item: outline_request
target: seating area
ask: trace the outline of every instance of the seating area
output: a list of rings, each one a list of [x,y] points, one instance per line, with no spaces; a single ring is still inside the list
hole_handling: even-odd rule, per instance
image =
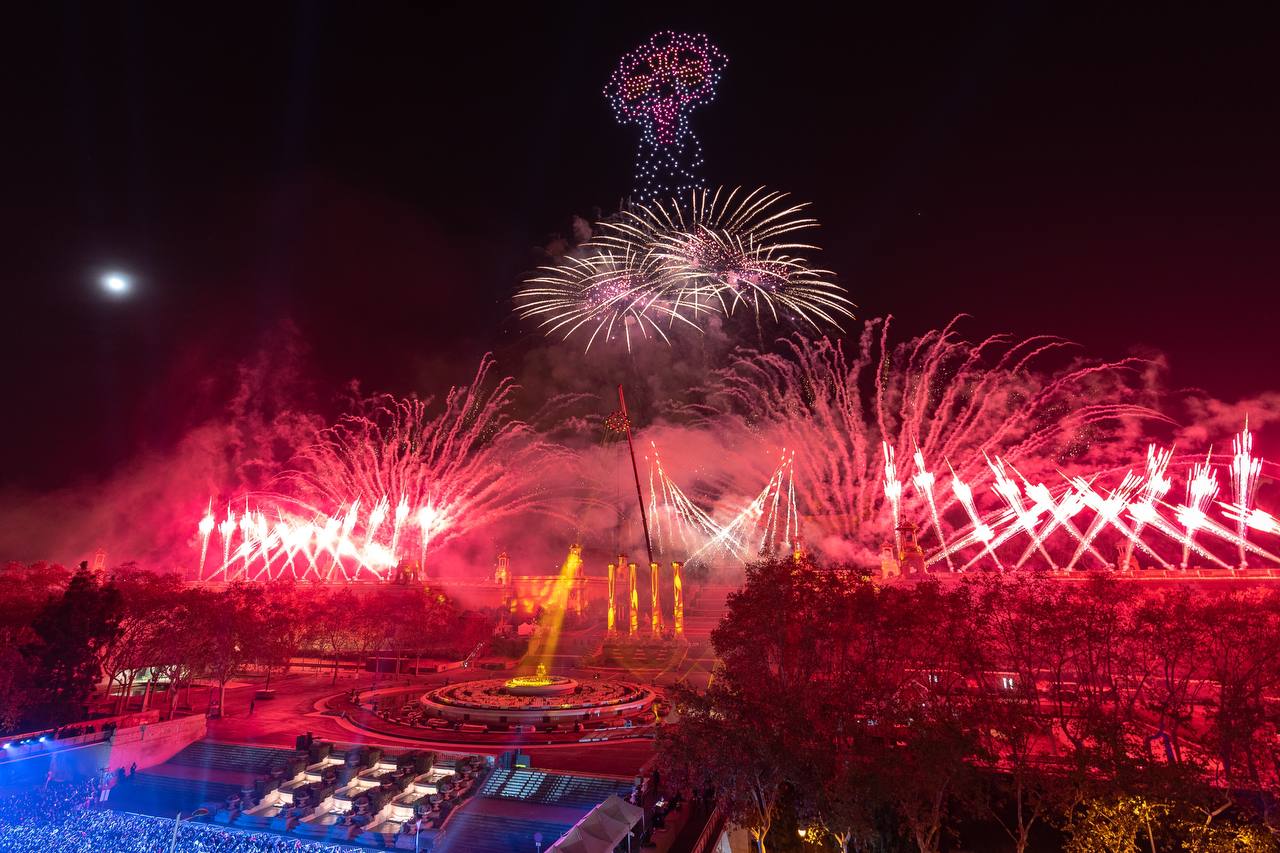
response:
[[[219,822],[247,828],[268,829],[314,840],[351,843],[374,847],[413,846],[414,835],[421,833],[418,849],[428,849],[454,808],[481,787],[488,772],[488,762],[475,755],[443,760],[433,752],[413,751],[395,756],[385,755],[379,747],[360,747],[344,753],[333,752],[328,744],[311,744],[309,758],[313,760],[290,777],[272,779],[259,784],[253,795],[234,798],[214,818]]]
[[[588,809],[595,806],[613,794],[625,797],[632,791],[630,782],[600,777],[555,774],[531,769],[498,769],[491,774],[480,792],[481,796],[497,799],[507,799],[549,805]]]

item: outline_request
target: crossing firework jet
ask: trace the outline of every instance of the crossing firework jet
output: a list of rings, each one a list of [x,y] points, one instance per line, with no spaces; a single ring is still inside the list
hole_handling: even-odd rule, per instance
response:
[[[1071,463],[1119,464],[1134,449],[1119,436],[1123,423],[1162,419],[1136,381],[1138,361],[1104,362],[1074,361],[1056,369],[1048,359],[1072,346],[1067,340],[1042,337],[1019,341],[1000,334],[972,342],[959,335],[955,322],[920,338],[895,344],[890,341],[887,322],[869,321],[853,348],[827,338],[791,337],[782,353],[741,352],[711,377],[703,402],[692,408],[699,424],[724,435],[750,436],[795,451],[795,478],[803,515],[819,520],[822,532],[856,545],[861,555],[877,555],[882,541],[894,541],[894,516],[923,520],[964,510],[977,531],[973,541],[982,542],[990,525],[972,501],[985,497],[968,489],[989,473],[988,457],[998,456],[1032,474],[1056,474],[1057,467]],[[951,467],[951,482],[941,488],[902,489],[904,476],[885,467],[888,460],[917,458],[919,469]]]

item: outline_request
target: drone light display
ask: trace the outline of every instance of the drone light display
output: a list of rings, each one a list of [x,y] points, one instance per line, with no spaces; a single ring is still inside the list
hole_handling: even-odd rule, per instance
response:
[[[634,199],[643,202],[660,198],[683,197],[692,189],[701,185],[702,152],[700,143],[690,127],[690,115],[694,109],[713,100],[727,58],[705,35],[668,32],[654,34],[648,42],[623,56],[604,90],[620,124],[635,124],[642,130],[636,160]]]

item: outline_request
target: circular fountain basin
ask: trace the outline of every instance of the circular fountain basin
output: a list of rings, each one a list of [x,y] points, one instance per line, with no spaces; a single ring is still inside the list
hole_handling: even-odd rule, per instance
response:
[[[650,709],[656,697],[654,690],[630,682],[607,680],[582,682],[559,676],[533,675],[508,679],[483,679],[436,688],[423,695],[418,702],[428,715],[453,721],[493,724],[538,724],[612,719],[638,715]]]
[[[519,676],[509,679],[504,686],[507,693],[513,696],[559,696],[573,693],[578,687],[578,682],[566,677],[542,675],[533,675],[529,676]]]

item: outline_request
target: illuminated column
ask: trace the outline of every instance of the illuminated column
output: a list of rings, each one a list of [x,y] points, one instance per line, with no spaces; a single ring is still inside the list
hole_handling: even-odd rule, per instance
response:
[[[582,616],[584,607],[583,583],[581,554],[581,546],[577,544],[575,554],[575,561],[573,567],[571,584],[572,584],[573,607],[575,616]]]
[[[637,576],[637,565],[633,562],[628,564],[629,572],[629,636],[634,637],[638,632],[638,599]]]
[[[659,563],[653,561],[650,565],[651,573],[651,630],[654,636],[659,636],[662,631],[663,623],[660,602],[660,570]]]
[[[616,632],[616,581],[617,565],[612,563],[608,565],[608,588],[607,611],[607,636],[614,636]]]
[[[683,637],[684,618],[683,609],[682,579],[681,575],[682,562],[672,562],[673,580],[673,612],[674,632],[677,637]]]

